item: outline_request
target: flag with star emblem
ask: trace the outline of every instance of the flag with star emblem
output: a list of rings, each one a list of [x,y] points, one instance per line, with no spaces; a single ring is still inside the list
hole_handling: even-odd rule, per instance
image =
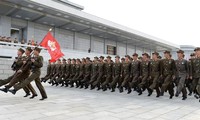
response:
[[[47,49],[51,57],[51,62],[54,62],[61,57],[65,55],[61,52],[60,46],[56,39],[52,36],[51,32],[49,31],[46,36],[45,36],[40,44],[40,46],[41,46]]]

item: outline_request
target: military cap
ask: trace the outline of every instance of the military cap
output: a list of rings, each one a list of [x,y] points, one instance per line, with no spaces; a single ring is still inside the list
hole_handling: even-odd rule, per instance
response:
[[[68,58],[69,61],[72,61],[70,60],[72,59]]]
[[[139,56],[137,55],[139,54],[135,53],[131,56]]]
[[[195,53],[191,53],[190,56],[195,56]]]
[[[74,59],[73,57],[72,61],[76,61],[75,57]]]
[[[63,57],[62,61],[66,61],[65,57],[64,59]]]
[[[90,58],[88,57],[86,57],[86,60],[90,60]]]
[[[97,55],[96,57],[95,55],[94,59],[98,59]]]
[[[154,55],[154,54],[158,56],[160,55],[158,54],[160,53],[156,52],[151,53]]]
[[[19,48],[18,51],[19,51],[23,54],[25,51],[21,48]]]
[[[111,56],[110,56],[105,57],[111,59]]]
[[[126,58],[121,58],[122,61],[126,60],[124,59]]]
[[[40,53],[41,52],[41,48],[35,47],[35,49],[34,50],[39,52]]]
[[[51,59],[47,60],[50,61],[51,61]]]
[[[27,50],[31,53],[33,50],[32,51],[31,47],[27,47],[26,50]]]
[[[104,59],[104,56],[103,56],[98,57]]]
[[[200,47],[197,47],[193,50],[196,51],[200,51]]]
[[[80,62],[82,60],[79,59],[77,59],[75,60]]]
[[[144,55],[148,57],[149,57],[148,53],[143,53],[142,56],[144,56]]]
[[[182,50],[178,50],[177,53],[182,53],[183,55],[184,51]]]
[[[120,58],[120,56],[118,55],[116,56],[114,57],[116,58]]]
[[[165,52],[164,50],[164,55],[166,53],[170,54],[170,51],[166,50]]]
[[[128,55],[126,55],[124,56],[130,58],[130,56]]]
[[[61,59],[57,59],[57,61],[61,61]]]

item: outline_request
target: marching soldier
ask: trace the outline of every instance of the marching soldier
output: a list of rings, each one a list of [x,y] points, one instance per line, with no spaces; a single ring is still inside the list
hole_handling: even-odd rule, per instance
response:
[[[106,91],[107,89],[107,87],[112,80],[113,68],[113,63],[111,61],[111,57],[109,56],[107,56],[107,63],[105,65],[105,70],[106,80],[102,83],[102,87],[103,91]]]
[[[113,65],[113,80],[109,85],[112,90],[111,92],[115,92],[115,89],[117,85],[117,82],[119,84],[122,73],[122,64],[120,62],[120,58],[121,57],[117,56],[115,58],[115,63]]]
[[[185,85],[185,81],[188,77],[189,79],[189,69],[187,60],[184,59],[184,51],[180,50],[178,52],[177,50],[178,59],[175,61],[177,70],[176,79],[177,79],[176,83],[177,81],[177,88],[175,96],[178,97],[181,91],[183,93],[183,97],[182,101],[183,100],[187,99],[187,91]]]
[[[104,79],[105,71],[104,72],[105,68],[104,57],[102,56],[100,56],[100,62],[98,64],[98,76],[94,83],[91,85],[94,86],[90,88],[93,89],[96,87],[98,87],[98,90],[100,90],[100,84],[103,83]]]
[[[131,76],[130,74],[131,81],[129,82],[128,93],[128,94],[131,93],[132,89],[131,91],[131,88],[135,88],[133,89],[136,90],[138,85],[138,78],[140,75],[140,61],[138,59],[138,55],[139,54],[135,53],[131,56],[133,56],[133,61],[131,63]]]
[[[196,94],[195,96],[197,99],[200,98],[200,47],[196,47],[194,51],[195,51],[196,58],[191,59],[191,64],[190,75],[190,79],[193,79],[192,88],[196,90]],[[199,101],[200,103],[200,100]]]
[[[176,68],[175,61],[172,59],[171,59],[170,55],[171,57],[170,51],[165,51],[164,53],[165,59],[162,59],[161,62],[161,78],[163,78],[164,83],[162,84],[160,96],[163,96],[165,91],[168,90],[170,95],[170,99],[172,99],[174,95],[173,84],[173,80],[175,77]]]
[[[127,87],[129,82],[130,77],[130,73],[131,67],[130,69],[131,66],[129,65],[131,65],[129,61],[130,60],[130,56],[129,55],[125,55],[125,62],[123,64],[123,69],[122,67],[124,76],[121,86],[119,87],[119,91],[120,93],[123,92],[123,87]]]
[[[138,77],[142,80],[141,81],[138,86],[138,92],[139,94],[137,95],[141,95],[142,93],[142,88],[144,91],[147,87],[147,79],[149,75],[149,63],[148,56],[150,56],[146,53],[144,53],[142,54],[143,58],[140,64],[140,77]]]
[[[66,59],[63,58],[62,63],[60,67],[60,71],[61,69],[60,74],[60,75],[56,80],[57,85],[62,83],[63,84],[62,82],[65,75],[66,67]]]
[[[86,59],[86,63],[84,69],[85,72],[83,80],[81,80],[81,88],[83,88],[84,84],[86,89],[89,85],[89,81],[91,77],[91,69],[92,65],[90,61],[90,59],[88,56]]]
[[[61,73],[61,60],[59,59],[58,58],[57,63],[55,66],[54,70],[54,74],[50,81],[52,85],[52,86],[56,84],[57,86],[58,84],[56,81],[56,79],[60,77]]]
[[[94,85],[93,85],[97,78],[98,78],[99,73],[98,70],[99,70],[98,66],[99,68],[98,64],[99,66],[98,61],[98,57],[94,57],[94,62],[93,60],[92,68],[91,79],[89,83],[90,85],[91,83],[91,89],[94,89],[95,88]],[[86,88],[87,90],[87,87]]]
[[[8,89],[10,88],[16,83],[23,80],[23,79],[27,78],[30,73],[29,68],[24,65],[23,61],[26,61],[26,58],[30,58],[30,53],[31,55],[32,50],[29,46],[26,50],[26,57],[22,57],[22,56],[25,51],[21,48],[19,49],[17,55],[18,53],[18,56],[12,66],[12,69],[17,72],[15,72],[14,75],[11,76],[5,80],[1,80],[0,83],[1,87],[2,85],[6,85],[5,87],[4,89],[1,89],[2,91],[7,93]],[[22,89],[25,91],[26,95],[23,97],[28,97],[30,94],[31,91],[32,95],[31,99],[35,97],[36,95],[37,97],[37,94],[35,90],[34,89],[31,84],[28,84],[27,86]],[[20,69],[23,69],[23,73],[20,72]],[[9,84],[7,85],[5,84]]]
[[[31,81],[35,80],[36,85],[38,88],[41,94],[42,98],[40,100],[48,99],[47,98],[47,96],[44,88],[41,83],[40,78],[41,71],[41,67],[43,67],[43,57],[39,55],[39,54],[41,50],[40,48],[35,48],[34,51],[34,56],[35,57],[31,58],[30,65],[32,73],[31,72],[30,76],[20,83],[19,83],[15,85],[14,84],[14,88],[13,90],[9,90],[9,92],[13,93],[11,94],[16,94],[17,91],[31,83]]]
[[[65,71],[64,80],[62,81],[62,85],[63,87],[65,83],[66,87],[68,86],[68,80],[66,79],[69,79],[71,72],[71,61],[70,57],[67,61],[66,68],[65,66]]]
[[[194,91],[194,89],[192,87],[192,82],[193,80],[189,78],[188,78],[186,82],[186,87],[188,88],[189,94],[187,95],[191,96]],[[191,70],[191,59],[195,58],[195,53],[191,53],[190,56],[190,58],[188,62],[189,70],[190,72]]]
[[[76,59],[72,59],[70,67],[70,76],[65,80],[65,84],[67,88],[68,84],[70,84],[70,80],[73,79],[74,75],[75,77],[76,71]]]
[[[150,67],[149,65],[150,69],[149,74],[149,79],[148,77],[149,81],[149,85],[148,92],[149,92],[148,96],[152,96],[151,95],[154,89],[156,89],[157,96],[155,97],[159,97],[160,96],[159,81],[158,81],[161,74],[160,71],[161,71],[161,67],[159,57],[159,53],[155,52],[153,53],[152,54],[152,60],[150,62]]]
[[[74,88],[74,83],[76,83],[76,87],[78,88],[79,87],[78,78],[80,74],[81,73],[83,75],[81,72],[81,63],[82,64],[80,60],[81,59],[77,59],[76,62],[76,73],[74,77],[72,78],[70,82],[72,88],[73,86]]]

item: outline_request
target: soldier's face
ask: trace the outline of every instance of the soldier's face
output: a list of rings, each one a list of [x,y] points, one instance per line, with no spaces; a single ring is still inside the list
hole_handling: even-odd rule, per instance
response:
[[[129,58],[127,57],[125,57],[125,61],[129,61]]]
[[[39,55],[39,52],[35,50],[34,51],[34,55]]]
[[[18,56],[21,56],[22,55],[21,51],[18,50],[17,53]]]
[[[169,54],[165,53],[164,54],[165,59],[166,58],[170,57]]]
[[[146,60],[148,57],[145,55],[142,56],[143,60]]]
[[[29,56],[30,55],[30,51],[26,50],[25,52],[26,56]]]
[[[118,56],[116,59],[115,57],[115,62],[118,62],[119,60]]]
[[[183,58],[183,55],[181,53],[177,53],[177,57],[179,58]]]
[[[196,55],[200,56],[200,50],[196,50],[195,53]]]
[[[133,56],[133,60],[137,60],[139,58],[137,56]]]

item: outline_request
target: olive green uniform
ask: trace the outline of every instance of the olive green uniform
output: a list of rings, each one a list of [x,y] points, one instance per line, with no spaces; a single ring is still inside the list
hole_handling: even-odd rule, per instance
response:
[[[122,63],[118,62],[120,63],[114,63],[113,66],[113,80],[110,84],[110,89],[111,87],[113,91],[114,91],[117,85],[117,82],[119,85],[121,74],[122,76]]]
[[[125,62],[124,64],[123,62],[122,68],[123,66],[122,70],[123,68],[123,73],[124,77],[121,85],[119,88],[120,92],[123,92],[123,87],[127,87],[130,80],[131,66],[130,62]]]
[[[31,62],[31,68],[32,74],[31,72],[30,76],[20,83],[19,83],[14,86],[14,90],[17,91],[31,83],[34,79],[36,84],[36,85],[38,88],[41,94],[42,98],[47,98],[47,96],[44,88],[41,83],[40,79],[41,71],[41,67],[43,67],[43,58],[42,56],[39,56],[32,58],[35,59],[35,62]]]
[[[99,68],[98,63],[94,63],[92,64],[92,68],[91,79],[89,83],[91,84],[91,87],[97,79],[99,73],[98,72],[98,66]]]
[[[56,82],[60,84],[61,82],[62,84],[63,79],[65,76],[66,67],[66,63],[62,63],[64,64],[61,64],[60,71],[60,75],[56,80]]]
[[[161,89],[161,95],[162,97],[164,93],[167,89],[169,91],[170,97],[171,99],[174,95],[173,84],[172,76],[175,76],[176,68],[175,61],[172,59],[162,59],[161,62],[161,74],[163,79],[164,77],[164,79]]]
[[[140,61],[138,60],[133,60],[131,63],[131,73],[130,77],[131,79],[129,83],[129,87],[129,91],[132,91],[130,89],[133,88],[136,90],[139,82],[138,79],[138,78],[140,75]]]
[[[196,90],[197,94],[200,95],[200,57],[192,59],[191,60],[191,64],[190,73],[190,77],[191,75],[193,79],[192,86],[192,90]]]
[[[98,64],[98,77],[97,78],[92,85],[95,87],[98,86],[96,87],[100,87],[100,84],[104,82],[104,79],[105,75],[104,77],[105,73],[105,63],[101,63],[103,62],[99,63]]]
[[[86,65],[85,63],[84,72],[85,73],[84,76],[83,80],[81,80],[81,85],[83,88],[84,83],[86,88],[89,86],[89,82],[91,78],[91,70],[92,64],[91,63],[87,63]]]
[[[149,65],[150,69],[149,74],[150,72],[149,77],[149,87],[150,91],[154,91],[152,90],[156,89],[157,95],[158,98],[160,94],[159,83],[159,78],[161,74],[161,64],[160,60],[151,60],[150,63],[150,67]]]
[[[113,63],[106,63],[105,66],[105,73],[106,77],[105,75],[106,79],[102,84],[103,91],[105,91],[107,88],[108,84],[112,81],[113,69]]]

